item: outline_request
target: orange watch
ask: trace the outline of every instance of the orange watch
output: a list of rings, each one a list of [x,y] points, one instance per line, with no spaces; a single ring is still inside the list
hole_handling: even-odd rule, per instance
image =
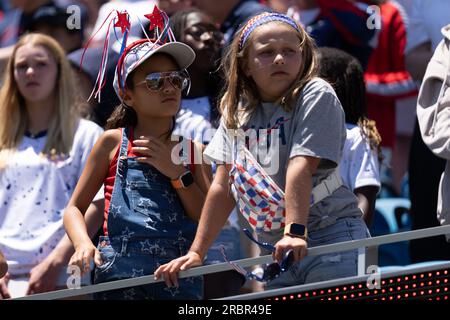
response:
[[[178,179],[171,180],[171,183],[174,189],[183,189],[189,187],[194,181],[193,175],[192,175],[191,171],[186,171],[177,178]]]

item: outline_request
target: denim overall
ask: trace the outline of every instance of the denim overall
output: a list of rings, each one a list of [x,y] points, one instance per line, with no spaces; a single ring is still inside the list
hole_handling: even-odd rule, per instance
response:
[[[181,202],[171,184],[169,179],[152,166],[138,162],[133,158],[127,157],[128,135],[130,129],[122,129],[122,137],[120,151],[118,156],[116,176],[107,219],[108,236],[100,236],[98,248],[103,260],[103,264],[95,270],[94,282],[99,283],[153,274],[157,267],[185,254],[190,247],[195,235],[197,225],[187,217]],[[97,293],[95,299],[201,299],[203,294],[203,281],[202,277],[179,279],[179,287],[168,288],[164,282]]]

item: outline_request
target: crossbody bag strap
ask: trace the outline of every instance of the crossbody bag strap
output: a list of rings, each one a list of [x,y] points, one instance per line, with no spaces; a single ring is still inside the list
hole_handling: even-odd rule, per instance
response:
[[[316,204],[332,194],[339,188],[343,185],[342,179],[340,175],[339,170],[335,169],[333,173],[331,174],[312,189],[310,201],[310,207]]]

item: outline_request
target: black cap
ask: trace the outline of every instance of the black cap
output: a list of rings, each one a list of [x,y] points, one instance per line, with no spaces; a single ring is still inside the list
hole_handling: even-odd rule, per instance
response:
[[[43,24],[55,27],[67,28],[67,32],[81,33],[82,35],[84,25],[87,20],[87,11],[85,7],[81,5],[77,4],[76,5],[80,10],[81,15],[80,20],[80,29],[69,29],[67,24],[73,13],[67,10],[68,5],[64,7],[53,4],[50,5],[46,5],[41,7],[36,10],[31,19],[29,26],[29,31],[35,31],[35,30],[39,24]]]

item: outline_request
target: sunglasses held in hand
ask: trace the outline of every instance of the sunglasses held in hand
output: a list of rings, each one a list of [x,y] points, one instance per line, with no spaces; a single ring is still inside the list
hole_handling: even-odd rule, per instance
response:
[[[256,280],[261,282],[265,282],[270,281],[278,277],[281,273],[286,271],[293,265],[294,259],[294,254],[292,249],[286,252],[285,256],[281,262],[282,263],[275,262],[265,265],[263,269],[264,271],[262,276],[255,273],[246,270],[242,267],[235,263],[228,260],[226,256],[225,249],[222,245],[221,248],[221,252],[224,259],[232,266],[234,270],[243,275],[250,280]],[[263,248],[273,253],[275,252],[275,247],[271,244],[265,242],[261,242],[255,239],[252,234],[248,229],[243,229],[244,232],[249,239]]]

